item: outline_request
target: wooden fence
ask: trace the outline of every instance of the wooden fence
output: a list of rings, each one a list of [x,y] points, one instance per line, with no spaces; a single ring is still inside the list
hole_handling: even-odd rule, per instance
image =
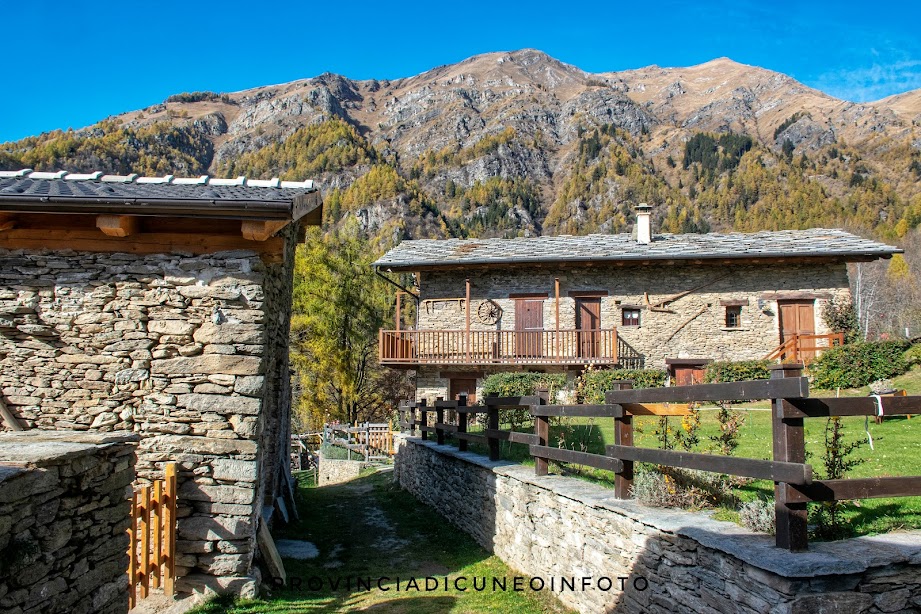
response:
[[[177,463],[168,463],[165,467],[163,480],[155,480],[150,484],[137,487],[133,490],[131,506],[131,524],[128,530],[129,540],[129,609],[135,607],[139,598],[147,598],[150,589],[163,588],[164,593],[169,596],[173,595],[175,575]]]
[[[486,397],[482,406],[466,407],[466,400],[426,402],[404,401],[400,403],[401,427],[413,435],[418,428],[424,440],[434,432],[437,443],[444,444],[446,435],[455,437],[459,450],[466,450],[468,440],[487,444],[490,460],[500,459],[500,440],[528,445],[538,475],[547,475],[549,462],[574,463],[614,472],[616,498],[630,499],[636,461],[774,481],[775,485],[776,546],[793,551],[807,550],[807,504],[812,502],[921,495],[921,476],[825,480],[814,480],[812,466],[805,461],[804,419],[816,417],[902,415],[921,413],[921,397],[808,398],[808,380],[802,376],[802,364],[773,365],[771,379],[662,388],[632,389],[631,382],[618,382],[619,389],[606,393],[604,405],[550,405],[544,397]],[[773,460],[766,460],[638,447],[634,446],[633,416],[641,415],[686,415],[697,402],[749,401],[771,399],[772,411]],[[606,446],[604,456],[550,446],[549,420],[562,417],[610,418],[614,420],[614,444]],[[535,421],[533,434],[499,430],[499,409],[528,408]],[[486,413],[486,428],[477,434],[467,432],[469,414]],[[457,424],[445,423],[445,411],[456,411]],[[435,413],[433,425],[427,416]]]
[[[390,458],[393,454],[393,434],[391,425],[387,423],[373,423],[368,422],[357,424],[353,426],[328,424],[324,426],[323,440],[328,443],[348,450],[350,459],[351,451],[362,455],[368,460]]]

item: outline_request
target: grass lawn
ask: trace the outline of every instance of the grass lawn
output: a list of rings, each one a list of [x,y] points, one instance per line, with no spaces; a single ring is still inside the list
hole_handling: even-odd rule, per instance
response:
[[[301,520],[274,532],[274,538],[309,540],[319,549],[319,557],[308,561],[284,560],[290,588],[274,589],[265,598],[257,600],[238,600],[218,598],[193,610],[192,614],[232,614],[375,611],[401,613],[546,613],[568,611],[548,592],[512,591],[513,577],[519,575],[433,511],[393,484],[390,471],[366,474],[347,484],[317,488],[305,479],[299,479],[298,497]],[[472,587],[473,578],[487,578],[491,588],[492,578],[508,578],[507,591],[457,591],[452,582],[464,575]],[[324,578],[323,589],[307,590],[307,578]],[[372,590],[355,589],[356,578],[372,579]],[[439,581],[439,589],[428,592],[424,590],[426,576]],[[290,587],[291,577],[303,578],[304,587],[297,589]],[[406,590],[410,577],[416,578],[421,590]],[[328,584],[342,577],[340,590],[332,590]],[[385,591],[375,587],[380,577],[391,578],[382,582]],[[347,578],[352,578],[352,590],[343,589]],[[448,577],[448,592],[442,589]],[[396,586],[397,576],[400,580],[399,593]]]
[[[865,461],[850,472],[847,477],[877,477],[921,475],[921,415],[909,419],[902,416],[887,418],[879,426],[870,418],[868,427],[874,442],[874,451],[866,444],[855,452],[853,456]],[[854,535],[866,535],[896,530],[921,528],[921,497],[867,499],[846,504],[844,514]],[[770,459],[772,455],[770,406],[766,401],[743,404],[736,408],[746,416],[734,456],[759,459]],[[613,419],[572,419],[569,427],[551,426],[551,445],[556,445],[562,432],[568,448],[603,455],[605,445],[614,444]],[[814,475],[820,479],[824,470],[823,463],[825,419],[815,418],[805,420],[807,462],[813,465]],[[659,448],[655,433],[657,417],[640,416],[634,419],[636,446]],[[696,451],[708,451],[714,444],[707,438],[719,432],[715,410],[704,408],[701,412],[700,446]],[[613,473],[592,468],[569,465],[565,470],[568,474],[588,479],[613,488]],[[773,497],[773,482],[757,480],[736,490],[742,502],[759,497]],[[892,380],[895,387],[907,389],[909,395],[921,395],[921,367]],[[842,419],[845,426],[846,439],[867,441],[864,417],[847,417]],[[525,446],[502,442],[503,458],[533,464]],[[738,521],[738,513],[733,509],[718,509],[716,518]],[[839,396],[867,396],[869,388],[841,390]],[[834,397],[838,391],[811,390],[810,397]],[[672,428],[680,428],[680,416],[668,419]],[[471,445],[470,450],[486,454],[486,446]],[[551,462],[551,471],[562,471]]]

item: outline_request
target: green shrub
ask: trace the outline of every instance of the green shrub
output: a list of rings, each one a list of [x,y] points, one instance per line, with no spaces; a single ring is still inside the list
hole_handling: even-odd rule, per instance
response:
[[[837,333],[844,333],[846,343],[851,343],[859,340],[859,325],[856,308],[850,297],[842,298],[833,298],[827,302],[823,311],[823,321],[830,330]]]
[[[565,385],[565,374],[559,373],[509,372],[492,374],[483,379],[482,389],[484,396],[496,395],[502,397],[526,396],[536,394],[538,388],[549,388],[551,395],[551,402],[555,400],[556,396]]]
[[[921,342],[911,347],[904,352],[903,357],[906,364],[906,367],[911,368],[918,365],[921,365]]]
[[[502,397],[512,397],[534,395],[539,387],[549,389],[551,403],[556,402],[560,390],[565,386],[566,380],[565,374],[559,373],[550,374],[546,373],[524,372],[507,372],[488,375],[483,381],[483,392],[484,396],[496,395]],[[508,424],[512,430],[519,430],[531,423],[532,417],[528,409],[520,408],[499,410],[499,416],[500,424]],[[486,414],[478,414],[477,420],[485,426]]]
[[[825,351],[820,357],[811,363],[809,370],[814,386],[820,389],[853,388],[864,386],[874,381],[888,378],[905,373],[909,367],[904,355],[909,343],[904,341],[881,341],[852,343]]]
[[[705,369],[704,379],[707,383],[732,382],[765,379],[770,379],[770,372],[768,368],[772,361],[765,360],[750,360],[748,361],[725,361],[709,363]]]
[[[620,380],[632,380],[634,388],[651,388],[664,387],[666,379],[666,371],[650,369],[628,369],[598,370],[588,369],[581,376],[578,383],[578,387],[583,404],[603,404],[605,392],[615,389],[612,382]]]

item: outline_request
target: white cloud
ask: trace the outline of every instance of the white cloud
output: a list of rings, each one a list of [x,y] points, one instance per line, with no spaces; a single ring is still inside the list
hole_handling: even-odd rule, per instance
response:
[[[852,69],[841,69],[820,74],[810,85],[836,97],[856,102],[865,102],[877,100],[895,94],[921,88],[921,60],[910,59],[884,64],[874,63],[870,66]]]

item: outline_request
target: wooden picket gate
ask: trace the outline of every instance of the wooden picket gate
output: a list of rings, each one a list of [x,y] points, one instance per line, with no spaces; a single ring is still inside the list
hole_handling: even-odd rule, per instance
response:
[[[134,489],[131,508],[131,524],[128,530],[129,538],[129,609],[135,607],[137,600],[146,598],[151,588],[162,588],[165,594],[171,596],[174,592],[175,568],[177,463],[168,463],[164,470],[164,478]]]

